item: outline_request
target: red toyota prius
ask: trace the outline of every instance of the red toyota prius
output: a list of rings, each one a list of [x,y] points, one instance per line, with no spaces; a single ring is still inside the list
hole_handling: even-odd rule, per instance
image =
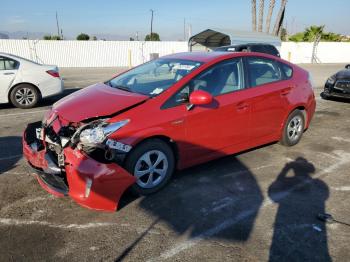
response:
[[[165,186],[176,169],[180,170],[201,163],[279,140],[283,145],[292,146],[299,142],[305,129],[309,126],[315,110],[315,99],[308,73],[299,67],[274,56],[258,53],[232,53],[222,52],[200,53],[195,52],[170,55],[148,62],[121,74],[105,82],[90,86],[59,100],[45,116],[43,121],[29,124],[24,133],[23,140],[24,154],[30,166],[34,168],[40,185],[49,192],[57,196],[68,195],[79,204],[92,209],[112,211],[117,209],[119,200],[125,190],[129,188],[136,193],[145,195],[153,193]]]

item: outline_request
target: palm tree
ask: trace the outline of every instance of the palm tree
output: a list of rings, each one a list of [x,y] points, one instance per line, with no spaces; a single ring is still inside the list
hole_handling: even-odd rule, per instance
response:
[[[275,25],[273,30],[273,34],[275,35],[279,35],[278,34],[280,30],[280,26],[282,23],[283,17],[282,17],[284,13],[287,2],[287,0],[282,0],[281,2],[281,6],[277,16]]]
[[[262,32],[263,27],[263,23],[264,7],[264,0],[260,0],[259,3],[259,16],[258,31],[261,32]]]
[[[269,8],[267,17],[266,24],[265,32],[268,33],[269,33],[271,21],[272,16],[274,7],[275,5],[275,0],[270,0],[269,4]]]
[[[255,31],[257,30],[256,25],[256,0],[252,0],[251,2],[252,10],[251,9],[252,15],[252,30]]]
[[[322,36],[324,29],[325,26],[324,25],[322,26],[311,26],[307,28],[306,29],[304,33],[304,41],[313,42],[315,41]]]

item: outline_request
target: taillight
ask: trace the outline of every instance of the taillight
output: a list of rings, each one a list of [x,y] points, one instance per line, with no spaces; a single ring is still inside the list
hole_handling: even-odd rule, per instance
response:
[[[60,77],[59,72],[54,70],[49,70],[45,72],[47,72],[47,73],[54,77],[58,77],[56,78]]]

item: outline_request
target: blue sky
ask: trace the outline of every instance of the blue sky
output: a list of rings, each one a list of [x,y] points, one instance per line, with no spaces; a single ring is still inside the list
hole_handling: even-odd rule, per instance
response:
[[[150,31],[150,9],[154,9],[154,31],[159,33],[162,40],[179,40],[183,38],[183,25],[185,17],[187,26],[191,24],[193,33],[208,28],[229,28],[239,30],[251,30],[250,0],[220,0],[216,1],[198,0],[177,0],[173,1],[159,0],[102,0],[98,1],[94,0],[61,0],[57,1],[37,0],[10,0],[1,2],[1,16],[0,31],[9,31],[43,32],[55,34],[56,30],[55,11],[57,10],[64,35],[72,38],[81,32],[92,34],[107,34],[118,35],[126,39],[130,36],[135,37],[136,31],[142,38]],[[292,33],[299,31],[312,24],[326,24],[326,30],[344,34],[350,34],[350,27],[348,21],[348,14],[350,10],[350,0],[335,0],[331,1],[323,0],[314,1],[300,0],[289,0],[287,6],[286,20],[288,30]],[[274,15],[278,11],[280,0],[276,0]],[[266,11],[269,1],[265,0]]]

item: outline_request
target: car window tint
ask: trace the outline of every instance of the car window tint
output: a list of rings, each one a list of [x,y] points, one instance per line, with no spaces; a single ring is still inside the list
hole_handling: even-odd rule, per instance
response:
[[[253,57],[249,57],[248,59],[247,57],[247,64],[250,77],[250,86],[253,87],[273,82],[282,80],[283,79],[281,73],[281,72],[275,61],[269,59]]]
[[[215,96],[243,89],[244,85],[243,86],[242,67],[242,63],[241,59],[235,59],[226,61],[212,67],[190,81],[189,84],[190,90],[202,90],[208,92],[214,96]]]
[[[282,69],[286,77],[287,79],[288,77],[288,79],[292,77],[293,73],[293,71],[292,67],[289,66],[283,63],[280,63]]]
[[[13,70],[17,69],[18,62],[17,62],[14,60],[4,57],[0,57],[0,70]]]

